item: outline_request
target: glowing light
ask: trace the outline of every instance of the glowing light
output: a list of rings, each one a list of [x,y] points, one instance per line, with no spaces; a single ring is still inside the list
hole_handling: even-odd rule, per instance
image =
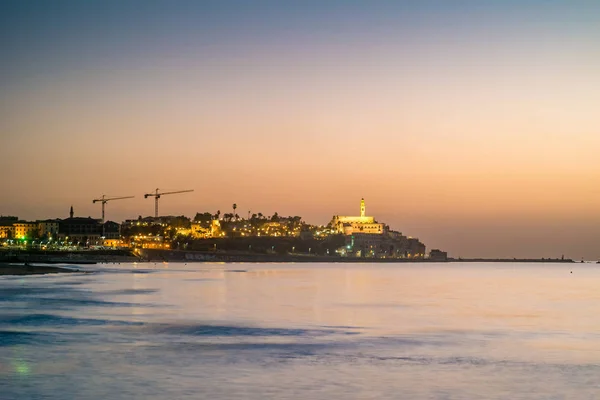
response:
[[[26,376],[30,374],[30,369],[28,365],[23,361],[20,360],[15,362],[14,366],[15,370],[16,373],[22,376]]]

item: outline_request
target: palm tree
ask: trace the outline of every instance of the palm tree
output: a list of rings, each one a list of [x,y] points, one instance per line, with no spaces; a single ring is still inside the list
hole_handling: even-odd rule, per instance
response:
[[[234,211],[237,209],[237,205],[235,202],[233,205],[233,215],[236,216],[236,212]]]

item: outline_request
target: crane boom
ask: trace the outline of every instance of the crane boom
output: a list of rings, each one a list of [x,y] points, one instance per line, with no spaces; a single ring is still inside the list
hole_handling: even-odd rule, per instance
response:
[[[193,190],[182,190],[180,191],[165,192],[159,194],[162,196],[163,195],[174,194],[190,192],[193,192]]]
[[[107,198],[106,198],[104,194],[101,199],[97,199],[93,200],[93,203],[100,202],[100,201],[104,203],[105,203],[112,200],[119,200],[123,199],[134,198],[134,196],[113,197]]]
[[[193,189],[176,191],[166,192],[159,193],[159,189],[157,188],[154,193],[152,193],[144,194],[144,198],[153,197],[155,198],[155,218],[158,218],[159,213],[158,211],[158,207],[159,199],[162,195],[177,194],[182,193],[193,192],[194,190]]]
[[[134,198],[134,196],[111,197],[106,198],[106,195],[102,195],[102,197],[98,199],[94,199],[92,203],[101,202],[102,206],[102,224],[103,238],[105,235],[105,229],[104,225],[105,219],[105,205],[108,201],[125,199]]]

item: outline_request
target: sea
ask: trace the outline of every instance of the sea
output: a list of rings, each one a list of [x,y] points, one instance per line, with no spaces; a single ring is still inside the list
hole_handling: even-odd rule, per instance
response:
[[[91,273],[58,274],[38,276],[0,277],[0,399],[250,399],[600,399],[600,264],[489,263],[311,264],[139,263],[76,266]]]

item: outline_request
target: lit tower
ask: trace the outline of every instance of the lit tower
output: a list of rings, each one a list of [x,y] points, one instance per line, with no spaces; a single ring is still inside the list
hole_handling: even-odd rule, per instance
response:
[[[365,217],[366,213],[365,212],[365,201],[363,197],[361,200],[360,215],[361,217]]]

